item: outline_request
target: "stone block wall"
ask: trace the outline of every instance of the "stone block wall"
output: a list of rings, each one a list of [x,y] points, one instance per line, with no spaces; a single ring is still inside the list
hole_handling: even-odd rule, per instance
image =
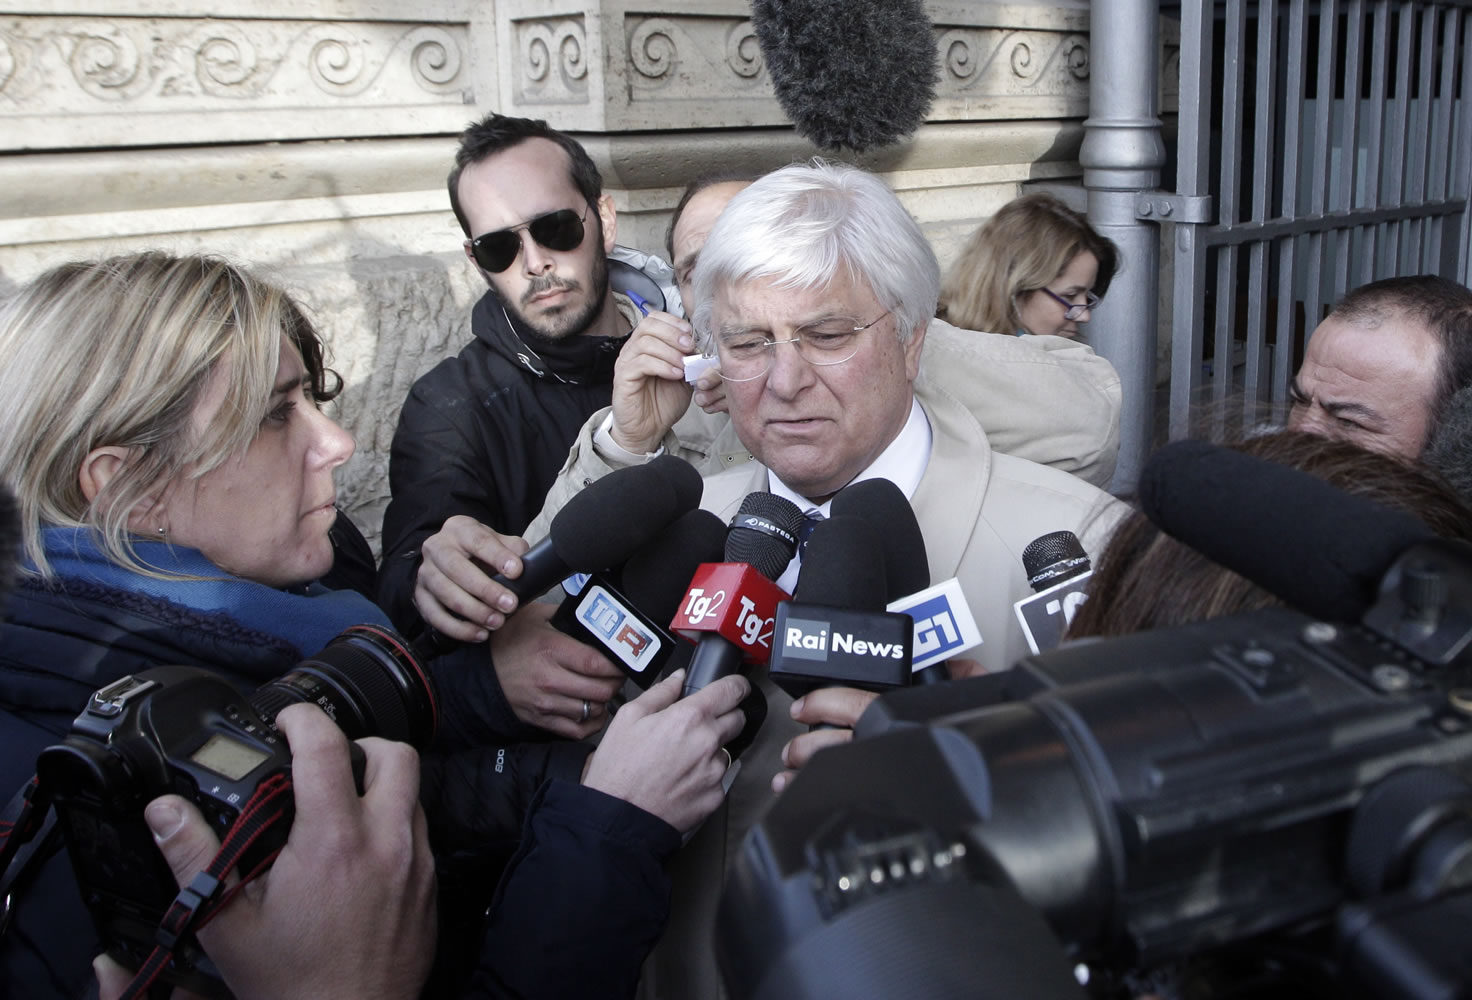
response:
[[[387,493],[387,452],[401,400],[415,377],[469,339],[468,315],[481,281],[465,260],[443,186],[460,128],[489,110],[544,118],[584,140],[619,208],[619,242],[648,250],[662,248],[669,211],[689,178],[717,167],[765,170],[819,152],[793,132],[775,99],[743,0],[419,0],[259,0],[216,7],[194,0],[0,0],[0,296],[60,261],[151,248],[219,252],[276,276],[299,295],[323,330],[348,384],[337,414],[358,439],[358,452],[340,478],[341,499],[374,543]],[[1030,182],[1076,183],[1089,71],[1087,6],[1078,3],[1002,4],[929,2],[937,45],[938,95],[928,121],[904,144],[852,160],[885,176],[930,235],[944,265],[975,225]]]

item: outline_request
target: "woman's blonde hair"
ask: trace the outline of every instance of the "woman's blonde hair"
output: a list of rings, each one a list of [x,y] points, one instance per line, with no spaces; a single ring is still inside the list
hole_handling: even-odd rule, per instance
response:
[[[1056,278],[1079,252],[1092,252],[1098,261],[1098,276],[1091,291],[1102,298],[1117,270],[1117,250],[1112,242],[1095,231],[1084,218],[1050,194],[1039,192],[1013,199],[977,230],[942,284],[938,316],[953,325],[965,329],[1012,335],[1023,328],[1016,301],[1021,295],[1043,288]]]
[[[324,365],[322,344],[306,317],[286,293],[218,257],[147,252],[99,261],[64,264],[40,276],[0,307],[0,470],[19,500],[23,553],[42,576],[52,576],[39,535],[48,526],[91,526],[103,551],[116,562],[149,575],[162,575],[139,559],[127,524],[136,507],[184,473],[198,477],[248,448],[267,413],[284,335],[299,349],[315,399],[331,399],[341,388],[341,379]],[[125,447],[130,456],[89,503],[78,478],[85,458],[96,448]],[[212,377],[224,380],[224,402],[199,434],[191,426],[196,406]]]

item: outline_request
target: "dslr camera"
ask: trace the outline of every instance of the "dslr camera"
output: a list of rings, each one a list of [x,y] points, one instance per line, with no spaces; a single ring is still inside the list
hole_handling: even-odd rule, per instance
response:
[[[433,738],[437,708],[431,681],[400,636],[379,626],[361,625],[348,628],[318,653],[246,697],[218,675],[194,666],[162,666],[125,677],[95,692],[63,741],[44,750],[36,761],[39,786],[52,798],[81,893],[109,953],[128,968],[139,968],[156,946],[160,923],[176,896],[175,881],[143,818],[144,807],[155,797],[173,792],[195,803],[222,841],[258,788],[269,779],[290,771],[291,753],[273,723],[280,709],[297,702],[317,703],[351,739],[376,735],[422,748]],[[162,979],[208,995],[228,995],[213,965],[189,935],[179,941]],[[243,877],[268,864],[286,840],[292,810],[288,801],[285,822],[274,823],[244,851],[237,866]],[[352,743],[354,778],[362,791],[364,754]]]

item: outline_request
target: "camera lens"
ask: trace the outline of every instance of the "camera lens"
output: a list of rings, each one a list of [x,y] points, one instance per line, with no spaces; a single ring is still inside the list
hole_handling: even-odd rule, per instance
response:
[[[437,720],[437,708],[431,681],[402,638],[389,629],[367,624],[350,627],[330,642],[320,653],[299,663],[286,674],[262,686],[251,699],[252,706],[269,722],[285,706],[299,702],[314,703],[323,709],[352,740],[372,735],[424,748],[434,736]]]

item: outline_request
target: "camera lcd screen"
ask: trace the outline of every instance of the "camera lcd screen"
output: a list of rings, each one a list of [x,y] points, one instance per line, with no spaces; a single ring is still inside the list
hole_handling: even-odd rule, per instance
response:
[[[189,758],[194,762],[232,781],[238,781],[267,758],[268,754],[220,734],[214,734]]]

